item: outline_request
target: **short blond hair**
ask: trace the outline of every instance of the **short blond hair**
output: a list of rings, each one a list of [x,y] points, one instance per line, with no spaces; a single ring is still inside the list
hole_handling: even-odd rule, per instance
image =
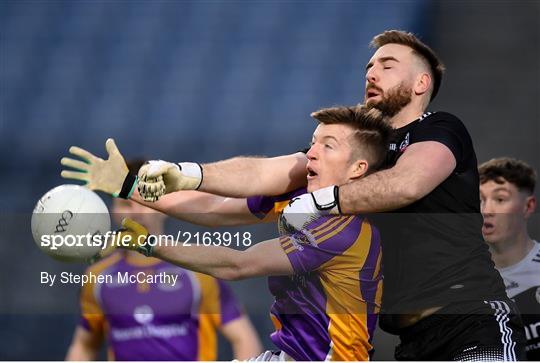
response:
[[[380,169],[384,163],[388,145],[389,139],[392,129],[378,110],[366,108],[362,105],[348,107],[342,106],[336,107],[324,108],[314,112],[310,115],[320,123],[325,124],[342,124],[351,126],[355,130],[354,138],[357,143],[359,149],[355,151],[361,152],[363,156],[367,159],[369,166],[369,172],[373,172]]]

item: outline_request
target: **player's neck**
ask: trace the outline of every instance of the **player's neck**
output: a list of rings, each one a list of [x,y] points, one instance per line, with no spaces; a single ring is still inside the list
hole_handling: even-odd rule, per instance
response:
[[[524,259],[534,246],[534,241],[529,236],[526,230],[524,230],[510,241],[501,241],[495,244],[490,244],[490,251],[491,251],[493,260],[497,268],[504,268],[515,265]]]
[[[400,110],[397,114],[390,118],[390,122],[393,128],[396,129],[403,127],[413,122],[417,119],[420,118],[425,111],[425,108],[418,105],[412,100],[411,103]]]

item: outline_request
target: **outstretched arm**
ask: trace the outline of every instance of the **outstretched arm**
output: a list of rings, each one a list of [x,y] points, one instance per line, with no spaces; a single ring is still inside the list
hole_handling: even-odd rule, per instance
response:
[[[450,176],[456,166],[456,160],[451,150],[443,144],[435,141],[426,141],[410,145],[393,168],[380,171],[340,187],[330,186],[297,197],[284,209],[283,216],[286,222],[298,230],[302,230],[314,217],[327,214],[359,214],[388,211],[398,209],[413,203],[424,197]]]
[[[153,160],[140,168],[139,173],[138,189],[143,199],[147,201],[156,201],[164,195],[181,190],[198,190],[220,195],[232,197],[245,197],[257,195],[273,196],[282,194],[306,185],[306,172],[307,159],[305,154],[299,152],[291,155],[271,158],[240,157],[205,165],[190,162],[174,163],[158,160]]]
[[[185,246],[180,242],[176,246],[162,244],[154,246],[151,255],[187,269],[207,274],[223,280],[237,280],[260,276],[275,275],[290,275],[294,273],[293,268],[281,246],[278,238],[257,243],[246,250],[242,251],[220,246],[199,246],[195,245]]]
[[[281,245],[279,238],[257,243],[243,251],[221,246],[207,246],[194,243],[184,243],[180,241],[154,239],[150,237],[147,228],[130,219],[126,218],[121,223],[122,228],[111,239],[112,247],[119,247],[137,251],[147,256],[153,256],[181,267],[206,274],[224,280],[236,280],[259,276],[276,275],[290,275],[294,272],[291,264]]]
[[[265,195],[270,196],[279,195],[297,189],[306,185],[306,169],[307,159],[304,153],[296,153],[291,155],[269,158],[261,158],[239,157],[214,163],[203,165],[203,179],[199,190],[232,197],[245,197],[257,195]]]
[[[144,200],[154,202],[164,195],[182,190],[198,190],[228,197],[240,198],[258,195],[275,196],[306,186],[306,173],[307,158],[303,152],[273,158],[239,157],[203,165],[192,163],[173,163],[160,160],[153,160],[139,170],[139,180],[129,173],[125,160],[112,139],[108,139],[106,143],[108,159],[104,160],[84,149],[72,145],[69,152],[78,159],[63,157],[60,163],[69,168],[60,172],[63,178],[84,181],[87,187],[93,190],[101,190],[114,196],[129,198],[137,187]]]
[[[433,141],[427,141],[410,145],[406,151],[393,168],[378,172],[352,183],[344,185],[339,188],[339,203],[342,213],[353,214],[394,210],[408,205],[424,197],[450,176],[456,165],[455,157],[449,148],[441,143]]]
[[[262,220],[254,216],[250,211],[247,205],[247,199],[243,198],[230,198],[197,191],[180,191],[166,195],[155,202],[147,202],[142,199],[136,190],[131,197],[131,200],[178,219],[194,224],[212,227],[223,226],[232,226],[270,222],[270,218]]]

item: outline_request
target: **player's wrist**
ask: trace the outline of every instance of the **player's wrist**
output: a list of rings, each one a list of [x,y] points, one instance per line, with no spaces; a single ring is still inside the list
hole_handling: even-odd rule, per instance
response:
[[[146,256],[147,257],[152,257],[154,254],[155,243],[152,241],[156,238],[152,235],[147,235],[146,237],[145,235],[143,241],[137,243],[137,246],[134,250]]]
[[[122,229],[117,232],[117,236],[114,241],[115,247],[134,251],[138,252],[148,257],[152,256],[155,243],[154,244],[155,237],[149,234],[137,234],[131,230]]]
[[[339,186],[333,185],[315,191],[311,193],[314,205],[317,210],[318,211],[330,214],[341,214],[341,210],[339,204]]]
[[[125,199],[130,199],[135,190],[138,183],[138,176],[134,174],[132,174],[128,172],[125,178],[120,190],[118,192],[112,193],[112,196],[115,197]]]
[[[198,190],[202,184],[203,178],[203,170],[201,164],[193,162],[181,162],[177,164],[179,169],[183,176],[179,185],[179,190]]]
[[[148,231],[144,226],[129,218],[124,218],[121,224],[122,228],[118,232],[115,241],[117,247],[124,248],[136,251],[146,256],[151,256],[153,248],[156,238],[150,235]]]

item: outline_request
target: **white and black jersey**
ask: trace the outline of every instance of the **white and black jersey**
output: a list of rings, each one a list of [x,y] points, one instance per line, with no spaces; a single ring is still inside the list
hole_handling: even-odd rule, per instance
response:
[[[523,260],[516,264],[505,268],[500,268],[499,271],[503,278],[508,296],[514,300],[517,306],[520,311],[525,328],[525,333],[527,341],[526,353],[529,360],[540,361],[540,243],[535,241],[535,245]]]
[[[386,167],[392,167],[413,143],[434,141],[444,145],[455,155],[456,167],[450,176],[424,197],[407,206],[388,213],[377,213],[372,216],[381,233],[383,247],[384,283],[381,323],[382,329],[395,333],[396,326],[393,315],[400,314],[409,314],[428,307],[445,306],[453,302],[501,300],[507,299],[502,280],[493,263],[487,246],[483,239],[481,232],[483,221],[480,211],[479,180],[476,157],[471,138],[464,124],[454,115],[444,112],[426,114],[404,127],[394,130],[387,157]]]
[[[425,196],[409,205],[389,213],[376,213],[372,216],[381,233],[383,252],[383,266],[384,284],[380,322],[381,329],[400,335],[400,344],[396,349],[395,357],[399,360],[479,360],[514,361],[523,359],[525,341],[523,327],[513,303],[507,296],[502,278],[496,269],[481,232],[483,221],[480,211],[479,180],[476,157],[471,138],[464,124],[454,115],[444,112],[428,113],[404,127],[394,130],[387,157],[387,167],[392,167],[412,144],[433,141],[445,145],[453,154],[456,164],[452,174]],[[424,318],[412,325],[403,326],[400,320],[401,314],[413,314],[418,311],[429,307],[444,307],[435,313]]]

